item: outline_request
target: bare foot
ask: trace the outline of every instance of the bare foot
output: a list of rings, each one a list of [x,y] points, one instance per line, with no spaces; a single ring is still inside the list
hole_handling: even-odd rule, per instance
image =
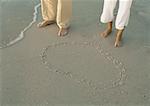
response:
[[[61,36],[59,37],[67,35],[69,31],[69,28],[60,28],[58,34],[58,36]]]
[[[105,31],[100,34],[102,37],[106,38],[112,31],[112,29],[107,28]]]
[[[41,22],[37,25],[39,28],[47,26],[56,22],[53,21],[43,21]]]
[[[108,24],[107,22],[107,27],[100,35],[105,38],[112,32],[112,23],[114,22],[109,22]]]
[[[116,47],[120,47],[122,38],[123,32],[125,30],[117,30],[115,42],[114,46]]]

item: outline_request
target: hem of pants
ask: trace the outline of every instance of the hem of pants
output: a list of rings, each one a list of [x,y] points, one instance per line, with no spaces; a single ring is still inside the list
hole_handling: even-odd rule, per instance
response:
[[[116,26],[116,29],[121,30],[122,30],[126,27],[125,26],[119,27],[120,26]]]
[[[56,20],[54,19],[43,19],[43,21],[51,21],[56,22]]]
[[[108,23],[114,21],[112,20],[106,20],[108,21],[101,19],[101,22],[104,23]]]
[[[69,28],[71,26],[69,25],[61,25],[57,23],[58,27],[61,28]]]

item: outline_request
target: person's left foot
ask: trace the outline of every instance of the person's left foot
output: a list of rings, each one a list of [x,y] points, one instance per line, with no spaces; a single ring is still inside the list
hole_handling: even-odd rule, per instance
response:
[[[58,36],[61,36],[59,37],[67,35],[69,31],[69,28],[60,28],[58,34]]]
[[[120,47],[122,38],[123,30],[117,30],[115,42],[114,46],[116,47]]]

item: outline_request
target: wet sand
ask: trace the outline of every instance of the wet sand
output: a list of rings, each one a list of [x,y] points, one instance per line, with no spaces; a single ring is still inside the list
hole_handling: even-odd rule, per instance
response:
[[[27,0],[13,1],[5,0],[1,2],[1,25],[0,48],[4,48],[8,46],[10,46],[16,43],[24,38],[24,32],[30,27],[29,23],[33,24],[30,22],[33,21],[34,6],[39,2],[35,1]]]
[[[41,21],[41,13],[38,7],[38,13],[34,15],[33,13],[36,13],[34,6],[39,6],[38,1],[33,3],[27,0],[23,2],[14,1],[11,8],[11,6],[9,6],[8,10],[14,7],[14,5],[23,5],[28,4],[27,11],[25,7],[24,16],[20,16],[22,10],[18,11],[16,19],[14,14],[9,14],[9,17],[13,16],[10,21],[2,24],[2,30],[4,35],[0,36],[6,43],[0,51],[1,60],[0,64],[1,76],[1,105],[4,106],[106,106],[149,106],[150,102],[150,87],[149,83],[150,79],[150,41],[149,30],[150,24],[149,19],[149,7],[147,1],[138,1],[134,2],[129,25],[125,31],[123,40],[124,46],[118,49],[113,47],[114,39],[114,32],[106,39],[100,38],[99,33],[104,29],[105,25],[99,23],[99,17],[102,7],[102,1],[88,1],[84,0],[80,1],[73,1],[73,17],[69,35],[62,38],[57,37],[58,26],[54,25],[39,29],[36,27],[37,23]],[[7,45],[11,41],[19,37],[18,33],[27,27],[28,29],[24,31],[24,35],[23,38],[12,45]],[[20,18],[21,22],[26,21],[23,23],[18,23],[17,18]],[[6,33],[6,26],[10,24],[8,31]],[[2,17],[9,18],[7,13]],[[16,21],[14,29],[11,28]],[[9,32],[12,36],[7,36]],[[37,20],[33,21],[36,17],[37,14]]]

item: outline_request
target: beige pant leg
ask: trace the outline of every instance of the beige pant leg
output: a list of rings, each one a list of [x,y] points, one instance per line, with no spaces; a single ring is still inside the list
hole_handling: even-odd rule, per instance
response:
[[[72,0],[58,0],[57,9],[57,15],[56,19],[57,23],[60,28],[68,28],[70,24],[70,20],[72,15]]]
[[[55,21],[56,19],[56,17],[57,13],[56,15],[57,11],[56,13],[57,9],[57,0],[41,0],[41,8],[43,20],[48,21],[52,20]]]

